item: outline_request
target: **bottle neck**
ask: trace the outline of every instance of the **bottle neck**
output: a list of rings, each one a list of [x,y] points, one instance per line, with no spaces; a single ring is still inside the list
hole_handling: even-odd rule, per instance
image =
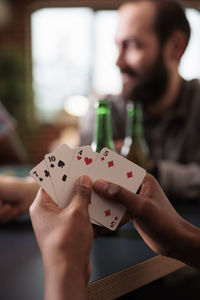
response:
[[[138,103],[129,102],[127,105],[126,122],[126,137],[134,138],[143,136],[143,117],[141,105]]]
[[[134,104],[131,102],[130,101],[127,105],[126,110],[126,137],[132,137],[134,129],[134,125],[133,121],[135,116]]]
[[[135,116],[134,125],[135,123],[134,127],[135,127],[133,131],[133,136],[138,137],[142,137],[143,135],[143,113],[142,109],[141,104],[137,103],[135,105]]]
[[[93,139],[92,144],[92,149],[97,152],[101,152],[102,148],[106,147],[114,151],[115,151],[115,149],[112,136],[111,117],[111,113],[109,105],[99,103],[99,104],[96,110]]]
[[[121,150],[121,155],[128,158],[128,159],[133,160],[132,156],[134,156],[132,152],[133,152],[133,148],[139,148],[135,145],[143,143],[143,133],[142,114],[141,105],[132,101],[129,101],[126,108],[126,135],[125,137],[123,146]]]

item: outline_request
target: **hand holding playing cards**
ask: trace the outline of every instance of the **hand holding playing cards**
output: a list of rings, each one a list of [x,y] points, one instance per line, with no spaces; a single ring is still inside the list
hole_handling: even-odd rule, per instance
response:
[[[9,176],[5,176],[1,175],[0,178],[0,223],[4,223],[8,222],[13,219],[28,212],[29,208],[35,197],[38,190],[38,184],[30,177],[24,178],[26,179],[22,179],[15,177]]]
[[[101,180],[96,181],[93,185],[96,192],[102,196],[112,201],[118,202],[124,205],[127,209],[133,221],[135,227],[141,236],[150,248],[157,253],[163,255],[173,257],[193,266],[200,268],[199,252],[200,250],[200,230],[182,218],[175,210],[165,195],[155,178],[148,174],[145,177],[139,194],[133,193],[118,185]]]
[[[37,196],[30,209],[30,214],[34,229],[42,255],[46,276],[46,299],[86,299],[86,287],[90,274],[89,261],[93,240],[93,232],[88,213],[88,207],[91,196],[92,182],[88,176],[83,176],[76,182],[74,195],[67,207],[63,209],[59,208],[46,192],[40,189]]]

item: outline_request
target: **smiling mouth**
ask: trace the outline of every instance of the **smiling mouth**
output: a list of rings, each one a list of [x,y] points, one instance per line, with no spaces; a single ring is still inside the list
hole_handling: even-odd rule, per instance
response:
[[[129,80],[133,78],[133,76],[131,74],[127,73],[122,73],[122,77],[123,81]]]

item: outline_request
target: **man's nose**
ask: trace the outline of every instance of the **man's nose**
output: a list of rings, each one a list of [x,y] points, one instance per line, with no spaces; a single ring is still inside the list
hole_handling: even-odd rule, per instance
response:
[[[116,64],[120,69],[124,69],[122,68],[126,67],[126,65],[125,54],[123,50],[119,50],[118,57],[116,61]]]

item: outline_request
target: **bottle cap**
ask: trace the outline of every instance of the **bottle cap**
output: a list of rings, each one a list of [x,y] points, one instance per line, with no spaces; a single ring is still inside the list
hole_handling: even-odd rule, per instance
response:
[[[95,109],[96,108],[100,106],[104,106],[105,104],[105,106],[110,107],[110,100],[104,99],[100,99],[96,101],[94,105]]]

